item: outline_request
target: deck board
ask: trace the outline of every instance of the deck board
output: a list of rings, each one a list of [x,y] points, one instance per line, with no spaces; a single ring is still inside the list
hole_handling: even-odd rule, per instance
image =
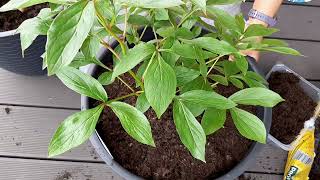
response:
[[[0,104],[10,104],[23,105],[40,106],[59,107],[72,108],[76,108],[80,109],[80,97],[81,96],[70,90],[60,82],[60,80],[55,77],[40,76],[34,77],[18,75],[7,71],[0,68],[0,80],[1,84],[0,89]]]
[[[320,23],[319,19],[320,19],[319,7],[302,6],[282,5],[278,14],[278,23],[275,27],[280,29],[280,31],[274,34],[273,37],[278,37],[292,39],[300,39],[305,40],[320,41],[320,35],[319,31]],[[242,9],[245,15],[247,14],[252,7],[253,3],[249,2],[242,4]]]
[[[47,158],[47,148],[50,140],[59,123],[67,117],[77,111],[69,110],[25,107],[9,106],[0,106],[0,155],[40,158]],[[88,142],[73,150],[55,158],[64,159],[84,160],[97,161],[102,161],[95,152],[90,142]],[[7,113],[8,109],[10,113]]]
[[[121,178],[117,175],[112,172],[105,164],[93,163],[74,162],[58,161],[52,161],[36,160],[28,159],[6,158],[0,158],[0,171],[1,169],[0,178],[2,180],[120,180]]]
[[[282,180],[283,176],[281,175],[269,174],[265,174],[249,173],[244,173],[242,177],[245,179],[261,180]]]

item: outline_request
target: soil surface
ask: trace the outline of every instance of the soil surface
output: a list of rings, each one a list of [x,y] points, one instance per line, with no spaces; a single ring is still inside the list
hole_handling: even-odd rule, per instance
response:
[[[156,148],[144,145],[136,141],[127,134],[121,126],[120,122],[111,109],[106,108],[97,127],[99,133],[111,152],[116,161],[131,172],[147,179],[211,179],[219,176],[230,170],[244,158],[252,144],[252,141],[246,139],[239,134],[234,125],[229,114],[228,115],[224,128],[207,137],[206,154],[206,159],[207,163],[194,159],[181,142],[176,131],[173,121],[172,112],[172,108],[170,108],[163,114],[161,120],[157,119],[154,111],[150,109],[145,113],[151,124],[153,136],[156,144]],[[110,99],[131,93],[120,81],[115,81],[112,86],[105,87]],[[232,94],[237,90],[234,88],[226,88],[220,85],[217,90],[227,96]],[[136,101],[136,97],[131,97],[124,100],[124,102],[134,105]],[[134,81],[131,77],[124,75],[123,79],[133,86]],[[247,106],[241,107],[256,114],[256,108]]]
[[[15,11],[4,12],[0,12],[0,32],[2,32],[17,29],[21,23],[27,19],[37,16],[37,15],[42,8],[47,7],[47,4],[39,4],[41,5],[37,5],[27,8],[24,9],[23,12],[17,10]],[[0,7],[10,1],[8,0],[0,0]]]
[[[282,143],[289,144],[294,141],[299,134],[302,128],[303,130],[304,122],[310,118],[313,114],[316,104],[308,95],[304,93],[303,89],[299,85],[299,78],[294,75],[290,73],[282,73],[276,72],[272,73],[268,81],[270,89],[276,92],[282,96],[286,100],[273,108],[273,119],[271,128],[270,133],[276,138],[282,142]]]

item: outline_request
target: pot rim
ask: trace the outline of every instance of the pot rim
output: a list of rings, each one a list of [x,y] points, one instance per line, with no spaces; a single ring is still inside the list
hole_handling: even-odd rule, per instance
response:
[[[137,180],[144,179],[136,175],[123,167],[119,163],[115,161],[108,148],[100,136],[96,129],[94,133],[90,138],[90,141],[99,155],[105,162],[109,167],[124,179]],[[232,180],[238,177],[246,171],[249,166],[255,163],[255,158],[262,149],[267,144],[262,144],[257,142],[253,142],[248,151],[246,155],[241,161],[225,174],[215,179],[220,180]],[[260,107],[262,108],[258,108],[258,117],[262,118],[264,124],[266,128],[267,134],[269,133],[272,121],[272,108],[264,108]],[[90,98],[86,96],[81,95],[81,110],[86,110],[90,108],[89,100]],[[258,69],[256,61],[252,57],[247,57],[248,61],[252,70],[263,75]],[[97,71],[98,65],[92,64],[87,67],[86,72],[87,74],[92,75]],[[108,50],[105,49],[98,54],[98,59],[101,59],[105,53],[108,53]]]
[[[18,29],[13,29],[15,30],[3,31],[5,32],[0,32],[0,38],[5,37],[13,36],[21,33],[18,32]]]

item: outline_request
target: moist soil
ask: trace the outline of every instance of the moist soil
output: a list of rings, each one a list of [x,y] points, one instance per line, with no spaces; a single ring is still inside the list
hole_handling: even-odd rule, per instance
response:
[[[24,9],[23,12],[17,10],[13,11],[5,12],[0,12],[0,32],[2,32],[17,29],[21,23],[27,19],[37,16],[37,15],[42,8],[47,7],[47,5],[45,4],[40,4],[42,5],[37,5],[27,8]],[[8,0],[0,0],[0,7],[10,1]]]
[[[279,104],[273,108],[273,119],[271,128],[270,133],[276,138],[282,142],[286,144],[291,143],[297,137],[304,125],[304,122],[310,118],[313,114],[315,108],[317,104],[307,95],[299,85],[300,79],[293,74],[289,73],[284,73],[276,72],[272,73],[268,81],[270,89],[280,94],[285,100],[285,101]],[[316,155],[310,175],[310,180],[319,180],[320,174],[320,148],[319,144],[320,138],[320,124],[319,119],[316,124],[316,131],[315,133],[317,141],[316,142]]]
[[[300,79],[294,75],[290,73],[284,73],[276,72],[272,73],[268,81],[270,89],[276,92],[282,96],[285,100],[273,108],[273,119],[271,128],[270,133],[276,138],[282,142],[282,143],[289,144],[294,141],[299,134],[300,130],[303,129],[305,121],[312,117],[316,104],[303,90],[299,85]]]
[[[127,134],[122,127],[118,119],[111,109],[105,108],[102,116],[97,128],[100,135],[106,144],[116,161],[131,172],[146,179],[211,179],[223,175],[240,162],[247,154],[252,142],[239,134],[234,125],[229,113],[224,128],[207,137],[206,154],[206,164],[200,161],[195,159],[191,155],[181,142],[176,131],[173,121],[172,108],[171,106],[162,116],[160,120],[156,118],[155,112],[150,109],[145,113],[151,124],[153,136],[156,144],[156,148],[144,145],[136,141]],[[131,93],[120,81],[116,81],[112,85],[105,87],[109,97],[111,99]],[[219,85],[218,89],[224,96],[229,96],[238,90],[234,87],[228,88]],[[136,101],[136,97],[129,97],[123,101],[129,104],[134,105]],[[134,87],[134,80],[126,74],[122,77]],[[241,108],[256,114],[256,107],[247,106]]]

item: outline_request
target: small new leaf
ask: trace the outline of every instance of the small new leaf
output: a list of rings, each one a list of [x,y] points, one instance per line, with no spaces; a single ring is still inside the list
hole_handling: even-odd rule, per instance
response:
[[[142,112],[138,110],[134,107],[128,104],[121,102],[113,102],[109,104],[108,104],[119,119],[122,125],[122,126],[129,135],[139,142],[150,146],[155,147],[155,144],[152,135],[151,128],[150,124],[148,120]]]
[[[95,79],[89,75],[84,73],[79,70],[75,68],[66,66],[58,71],[56,75],[57,75],[60,80],[69,88],[76,92],[89,97],[105,102],[109,99],[106,92],[102,85]]]
[[[98,81],[103,85],[109,85],[113,83],[115,79],[112,78],[112,72],[108,71],[103,73],[98,77]]]
[[[188,149],[192,155],[194,157],[204,162],[205,162],[205,153],[206,137],[205,133],[200,124],[195,118],[188,108],[179,100],[175,100],[174,102],[173,109],[173,116],[175,125],[179,136],[182,142]]]
[[[48,150],[48,156],[51,157],[59,155],[72,149],[73,148],[78,146],[85,142],[92,134],[94,131],[99,118],[104,106],[100,105],[94,108],[84,111],[79,112],[74,114],[70,116],[62,122],[56,131],[49,145]]]
[[[249,88],[241,90],[235,93],[231,96],[228,98],[235,102],[239,104],[250,105],[257,105],[267,107],[272,107],[279,103],[280,102],[284,101],[284,99],[282,99],[280,95],[270,90],[265,88],[261,88],[257,87],[258,88]]]
[[[145,95],[145,93],[141,93],[137,99],[136,104],[136,108],[140,111],[144,113],[145,112],[150,108],[150,105]]]
[[[236,127],[242,136],[243,136],[249,139],[262,143],[266,143],[266,129],[263,123],[259,118],[252,114],[244,110],[237,108],[233,108],[230,110],[232,118]]]

